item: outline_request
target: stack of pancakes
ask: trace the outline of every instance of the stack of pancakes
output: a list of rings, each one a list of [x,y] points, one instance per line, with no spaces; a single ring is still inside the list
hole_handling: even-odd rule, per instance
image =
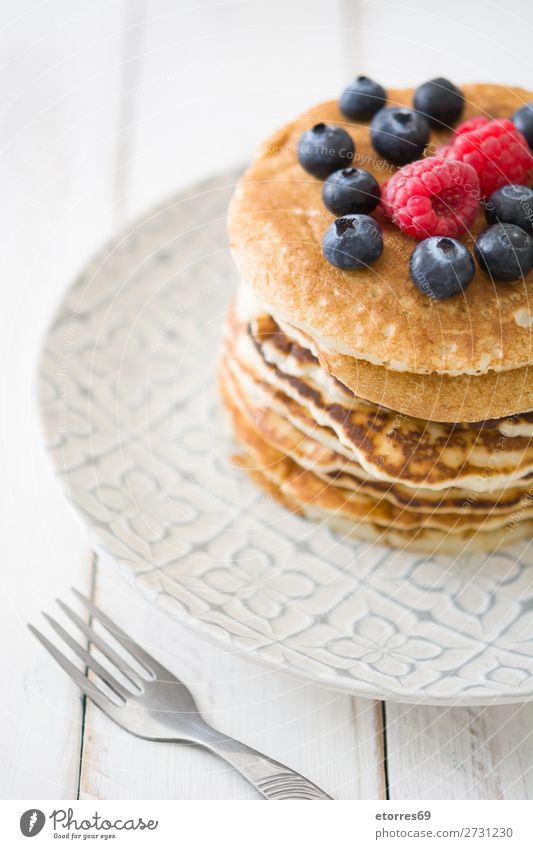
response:
[[[396,170],[373,151],[367,125],[347,122],[334,101],[312,109],[268,140],[238,185],[230,208],[229,225],[233,253],[243,281],[227,321],[220,373],[222,393],[243,451],[241,459],[258,483],[287,506],[346,535],[427,552],[460,553],[467,549],[488,550],[533,535],[533,274],[515,283],[496,283],[478,269],[467,291],[447,301],[433,302],[414,287],[409,274],[409,256],[417,243],[383,218],[384,252],[372,267],[345,272],[327,263],[321,251],[322,235],[333,219],[321,202],[322,183],[305,172],[298,163],[295,150],[301,133],[318,122],[341,125],[351,133],[356,145],[354,165],[367,169],[382,183]],[[510,117],[517,108],[533,99],[531,92],[494,86],[464,85],[465,116]],[[389,105],[412,105],[412,91],[389,91]],[[464,242],[470,247],[486,223],[482,213]],[[432,134],[435,148],[449,140],[449,133]]]

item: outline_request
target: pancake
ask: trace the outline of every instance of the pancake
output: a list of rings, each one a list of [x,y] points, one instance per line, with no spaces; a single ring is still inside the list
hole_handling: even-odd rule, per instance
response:
[[[426,375],[397,372],[374,365],[363,360],[354,360],[344,355],[327,352],[320,348],[318,356],[325,370],[334,375],[359,396],[379,404],[384,404],[404,414],[443,422],[468,421],[476,422],[485,417],[493,419],[533,410],[533,368],[521,368],[498,372],[490,371],[480,376],[462,375],[455,377],[433,374]]]
[[[230,327],[234,345],[230,366],[244,393],[261,406],[267,406],[283,415],[297,428],[338,453],[355,461],[374,479],[439,490],[456,485],[481,491],[501,488],[520,481],[533,472],[533,443],[528,436],[509,436],[506,429],[511,420],[507,419],[484,426],[458,425],[454,426],[402,416],[388,409],[351,396],[346,404],[342,402],[342,393],[332,395],[308,374],[298,376],[287,374],[277,365],[270,363],[261,354],[262,339],[266,339],[265,322],[256,324],[255,333],[230,315]],[[532,423],[524,417],[521,425],[531,427]]]
[[[414,374],[396,371],[375,365],[363,359],[356,359],[324,349],[309,333],[276,315],[276,323],[281,327],[287,327],[292,335],[313,351],[325,371],[334,376],[357,396],[388,407],[404,414],[424,419],[446,422],[476,422],[484,418],[496,419],[533,409],[533,368],[526,367],[497,372],[489,371],[485,374],[475,376],[467,374],[453,377],[443,374]],[[238,309],[243,319],[271,314],[260,300],[254,296],[248,285],[242,282],[238,294]]]
[[[398,373],[460,376],[521,369],[533,363],[531,297],[533,293],[533,274],[513,284],[496,284],[477,267],[472,285],[462,295],[436,303],[418,291],[409,277],[408,259],[417,242],[384,220],[384,252],[372,267],[346,272],[328,264],[321,254],[322,235],[333,218],[321,201],[322,182],[308,175],[298,163],[295,151],[302,132],[320,121],[343,126],[356,142],[354,164],[366,168],[382,183],[396,170],[378,156],[371,145],[368,124],[349,122],[343,117],[335,100],[314,107],[273,135],[262,147],[234,194],[229,213],[229,232],[235,260],[243,277],[274,317],[287,320],[309,333],[326,353],[356,358]],[[533,100],[533,94],[523,89],[491,85],[464,85],[465,102],[464,120],[479,114],[491,117],[508,117],[520,106]],[[412,105],[413,91],[409,90],[388,90],[389,104]],[[464,240],[469,248],[486,223],[482,212]],[[451,134],[432,132],[430,146],[446,142]],[[503,413],[516,412],[516,406]]]
[[[265,490],[290,509],[316,521],[326,524],[338,533],[397,547],[427,552],[456,554],[471,551],[494,550],[502,545],[532,535],[533,520],[527,519],[518,522],[489,514],[476,520],[470,517],[444,516],[437,511],[422,521],[419,515],[408,510],[395,509],[383,499],[377,500],[365,495],[347,497],[333,486],[324,484],[313,473],[304,470],[264,441],[242,415],[234,401],[234,390],[221,372],[221,391],[232,418],[234,429],[245,451],[237,460]]]
[[[253,469],[248,472],[257,485],[283,506],[318,524],[325,526],[343,538],[349,537],[375,544],[432,555],[460,556],[478,552],[495,551],[504,545],[511,544],[533,533],[533,523],[529,523],[528,532],[523,534],[516,528],[511,529],[508,534],[500,530],[485,532],[466,532],[462,534],[450,535],[440,531],[421,528],[414,534],[390,528],[385,529],[368,522],[360,522],[356,525],[343,518],[300,503],[283,492],[276,483],[257,470]],[[247,456],[243,454],[239,460],[245,469],[247,466]]]
[[[304,469],[313,471],[323,482],[351,491],[362,491],[376,498],[384,498],[399,507],[409,507],[424,513],[432,512],[436,509],[444,513],[476,513],[485,514],[489,511],[508,516],[518,509],[523,508],[530,512],[531,497],[529,493],[533,488],[533,477],[528,477],[522,487],[510,487],[485,493],[453,487],[438,491],[420,487],[414,488],[373,479],[367,475],[362,467],[323,445],[294,427],[291,422],[268,406],[256,406],[243,392],[233,375],[230,363],[225,359],[222,365],[222,374],[235,405],[263,440],[294,461]]]

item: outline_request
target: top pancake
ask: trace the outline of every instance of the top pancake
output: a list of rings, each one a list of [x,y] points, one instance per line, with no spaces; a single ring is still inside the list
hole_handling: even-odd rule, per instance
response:
[[[371,145],[368,123],[352,123],[342,116],[336,100],[318,105],[274,134],[263,146],[239,184],[230,206],[229,223],[230,238],[238,268],[257,296],[279,316],[308,331],[326,351],[358,358],[394,371],[456,375],[477,375],[520,368],[533,362],[533,273],[514,283],[495,283],[476,266],[475,278],[465,293],[436,303],[418,291],[410,279],[408,261],[417,242],[377,214],[384,231],[384,253],[372,267],[345,272],[329,264],[322,255],[322,236],[334,217],[323,205],[321,195],[323,183],[310,175],[297,162],[296,148],[302,132],[320,121],[343,126],[356,142],[355,165],[367,169],[382,183],[398,169],[378,156]],[[491,118],[510,117],[519,106],[533,100],[533,93],[520,88],[476,84],[462,86],[466,107],[461,121],[481,113]],[[388,90],[388,105],[412,105],[413,90]],[[477,234],[487,226],[482,212],[464,241],[471,250]],[[443,144],[452,133],[433,133],[429,145]]]

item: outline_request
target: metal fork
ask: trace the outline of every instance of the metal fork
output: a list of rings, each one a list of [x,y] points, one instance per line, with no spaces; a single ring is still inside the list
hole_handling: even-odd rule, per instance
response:
[[[299,799],[315,800],[332,798],[302,775],[246,745],[215,730],[203,719],[188,688],[168,670],[161,665],[75,588],[74,593],[92,615],[130,655],[144,671],[143,676],[133,669],[109,644],[105,637],[96,631],[65,603],[57,600],[61,609],[85,636],[120,672],[130,686],[126,687],[86,649],[79,644],[59,623],[45,613],[43,614],[56,633],[83,662],[115,695],[118,704],[84,674],[33,625],[28,625],[31,631],[87,697],[122,728],[141,738],[161,742],[186,742],[195,744],[208,750],[230,764],[254,786],[264,798],[272,800]]]

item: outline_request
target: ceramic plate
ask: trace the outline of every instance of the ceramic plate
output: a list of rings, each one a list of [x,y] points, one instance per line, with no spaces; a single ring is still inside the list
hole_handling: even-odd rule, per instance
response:
[[[172,616],[188,619],[205,633],[278,668],[348,692],[382,699],[439,704],[486,704],[533,699],[533,558],[530,545],[489,556],[475,555],[458,559],[420,556],[345,539],[289,513],[256,488],[232,462],[233,445],[217,393],[216,364],[223,317],[237,282],[225,235],[225,211],[237,174],[229,173],[190,188],[157,208],[102,251],[69,290],[46,338],[40,366],[40,395],[47,445],[53,466],[71,502],[90,529],[96,549],[112,557],[139,589]]]

